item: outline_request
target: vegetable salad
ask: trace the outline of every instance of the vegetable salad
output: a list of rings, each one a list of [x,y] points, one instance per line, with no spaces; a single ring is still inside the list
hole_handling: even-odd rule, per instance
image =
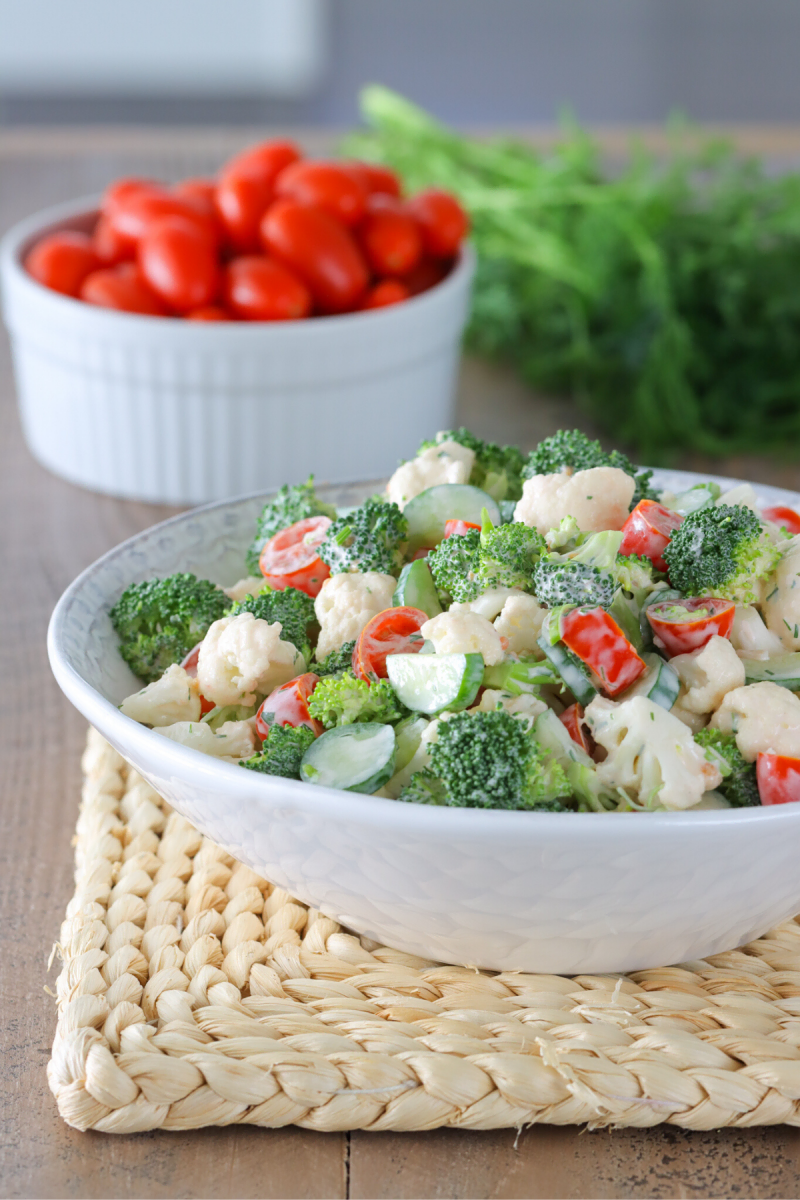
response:
[[[749,484],[723,494],[715,482],[699,484],[678,495],[659,489],[619,451],[607,452],[578,431],[559,431],[527,456],[459,429],[439,433],[393,473],[385,491],[351,510],[336,510],[316,496],[313,480],[283,489],[263,507],[243,566],[248,574],[227,589],[185,573],[129,586],[110,612],[124,659],[146,685],[122,703],[122,712],[174,741],[256,772],[410,803],[551,812],[649,811],[740,807],[800,801],[800,515],[787,507],[759,509]]]

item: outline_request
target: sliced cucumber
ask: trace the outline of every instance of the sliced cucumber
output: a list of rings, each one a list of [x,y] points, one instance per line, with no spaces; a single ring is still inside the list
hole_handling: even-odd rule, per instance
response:
[[[609,806],[603,803],[604,791],[596,773],[594,762],[571,737],[566,728],[553,711],[549,709],[537,716],[533,726],[532,734],[536,742],[556,759],[564,769],[571,786],[582,807],[591,811],[606,812]]]
[[[404,510],[404,515],[408,521],[408,533],[409,549],[412,553],[422,547],[436,547],[443,539],[446,520],[459,519],[480,525],[482,509],[486,508],[493,526],[501,524],[501,512],[498,504],[486,491],[467,484],[444,484],[427,489],[409,501]]]
[[[526,661],[506,661],[486,668],[482,684],[488,688],[504,691],[512,695],[533,694],[542,686],[559,685],[561,679],[548,660],[534,662]]]
[[[419,748],[424,730],[428,727],[429,722],[424,716],[409,716],[395,726],[396,744],[396,754],[395,771],[399,772],[407,766]]]
[[[429,566],[426,561],[419,559],[405,565],[401,571],[393,597],[393,607],[408,606],[421,610],[431,618],[443,612]]]
[[[665,660],[661,660],[655,669],[652,683],[646,694],[650,701],[669,711],[676,702],[680,689],[680,680],[674,669]]]
[[[478,653],[425,655],[413,654],[397,654],[387,656],[386,663],[389,679],[399,701],[414,712],[433,714],[446,710],[457,711],[467,708],[474,700],[483,680],[484,664],[482,656]]]
[[[625,636],[639,654],[644,648],[644,642],[638,618],[638,611],[626,598],[623,591],[620,587],[615,593],[611,604],[608,610]]]
[[[300,768],[300,778],[309,783],[361,793],[373,793],[391,778],[394,772],[396,753],[395,733],[391,726],[375,723],[359,723],[336,727],[324,733],[313,742],[303,757]]]
[[[556,670],[564,684],[568,687],[578,702],[585,706],[597,695],[597,690],[592,682],[587,668],[561,643],[551,644],[543,634],[538,640],[538,644],[548,660]]]
[[[742,658],[746,672],[746,684],[768,681],[787,688],[792,691],[800,691],[800,653],[794,652],[789,652],[764,660]]]
[[[710,481],[704,484],[699,484],[677,495],[671,506],[673,510],[684,516],[714,504],[719,498],[721,494],[721,489],[719,485]]]

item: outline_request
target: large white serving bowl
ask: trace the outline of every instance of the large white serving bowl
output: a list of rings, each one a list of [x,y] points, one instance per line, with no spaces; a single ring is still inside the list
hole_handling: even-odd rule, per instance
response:
[[[256,490],[267,491],[314,471],[319,479],[339,481],[391,473],[400,457],[411,457],[429,431],[450,426],[462,332],[466,320],[475,258],[469,245],[442,283],[407,302],[378,310],[302,321],[205,323],[104,310],[49,290],[29,276],[22,265],[28,249],[45,234],[62,229],[90,232],[98,216],[96,196],[41,212],[10,229],[0,246],[4,317],[9,330],[21,419],[29,449],[44,466],[74,483],[114,495],[153,502],[195,504]]]
[[[63,692],[98,730],[181,813],[234,856],[292,894],[363,935],[432,959],[493,969],[559,973],[627,971],[698,958],[748,942],[800,909],[800,804],[740,810],[647,814],[538,814],[415,806],[262,775],[190,751],[122,715],[115,705],[140,686],[119,655],[108,611],[127,584],[181,570],[228,585],[244,574],[243,555],[264,497],[247,497],[210,506],[169,520],[128,540],[90,566],[66,591],[54,611],[47,640],[52,667]],[[780,488],[758,487],[763,503],[797,505],[798,497]],[[656,478],[665,486],[681,489],[699,481],[699,475],[661,472]]]

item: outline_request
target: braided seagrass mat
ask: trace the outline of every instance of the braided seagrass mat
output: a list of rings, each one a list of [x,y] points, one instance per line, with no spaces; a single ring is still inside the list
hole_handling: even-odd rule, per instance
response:
[[[57,983],[58,1025],[47,1075],[62,1117],[75,1128],[125,1134],[157,1128],[181,1130],[238,1123],[275,1127],[293,1124],[321,1131],[356,1129],[418,1131],[444,1126],[490,1130],[537,1123],[648,1127],[664,1122],[697,1130],[800,1122],[800,924],[791,920],[745,948],[696,962],[623,976],[556,977],[443,966],[363,941],[240,865],[173,811],[93,729],[83,759],[85,782],[76,843],[76,887],[56,949],[64,963]]]

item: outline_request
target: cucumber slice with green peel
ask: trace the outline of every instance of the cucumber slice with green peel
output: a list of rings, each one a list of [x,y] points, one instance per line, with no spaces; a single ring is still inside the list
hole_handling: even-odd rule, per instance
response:
[[[324,733],[313,742],[302,758],[299,775],[303,781],[323,786],[360,793],[372,794],[394,775],[396,755],[396,741],[393,727],[377,723],[357,723],[350,725],[336,727]]]
[[[788,652],[765,660],[759,660],[743,658],[746,674],[746,684],[768,681],[787,688],[792,691],[800,691],[800,653],[794,652]]]
[[[608,812],[609,802],[603,803],[605,793],[596,773],[594,762],[571,737],[566,728],[553,711],[549,709],[536,717],[532,731],[533,738],[544,750],[552,755],[565,771],[573,791],[583,809],[599,812]]]
[[[396,752],[395,773],[403,770],[409,763],[420,746],[423,733],[430,723],[424,716],[412,716],[403,719],[395,726],[396,746]]]
[[[507,661],[485,668],[483,684],[486,688],[501,690],[513,695],[529,694],[534,695],[541,686],[558,686],[561,682],[560,678],[550,662],[546,660],[533,662],[519,661]]]
[[[427,489],[409,501],[404,508],[404,515],[408,522],[408,535],[409,549],[412,553],[422,547],[436,547],[444,538],[445,521],[452,519],[461,519],[480,526],[482,522],[482,510],[486,508],[493,526],[501,524],[501,515],[498,503],[487,493],[481,489],[467,484],[443,484]]]
[[[710,481],[704,484],[698,484],[677,495],[671,506],[673,510],[684,516],[716,503],[722,493],[719,485]]]
[[[585,707],[598,694],[586,667],[560,642],[551,644],[544,634],[538,640],[538,644],[566,686],[572,693],[577,701]]]
[[[431,618],[442,613],[443,611],[430,569],[426,561],[419,559],[405,565],[401,571],[393,597],[393,607],[408,606],[421,610]]]
[[[484,661],[479,653],[426,655],[414,654],[387,655],[386,665],[390,682],[399,700],[410,710],[431,715],[444,711],[461,711],[472,704],[483,681]]]
[[[655,671],[652,683],[646,694],[648,699],[653,703],[669,711],[676,702],[680,689],[680,680],[674,669],[666,662],[661,660]]]
[[[624,635],[639,654],[644,648],[644,642],[637,613],[625,597],[622,589],[617,589],[608,611],[618,625]]]

